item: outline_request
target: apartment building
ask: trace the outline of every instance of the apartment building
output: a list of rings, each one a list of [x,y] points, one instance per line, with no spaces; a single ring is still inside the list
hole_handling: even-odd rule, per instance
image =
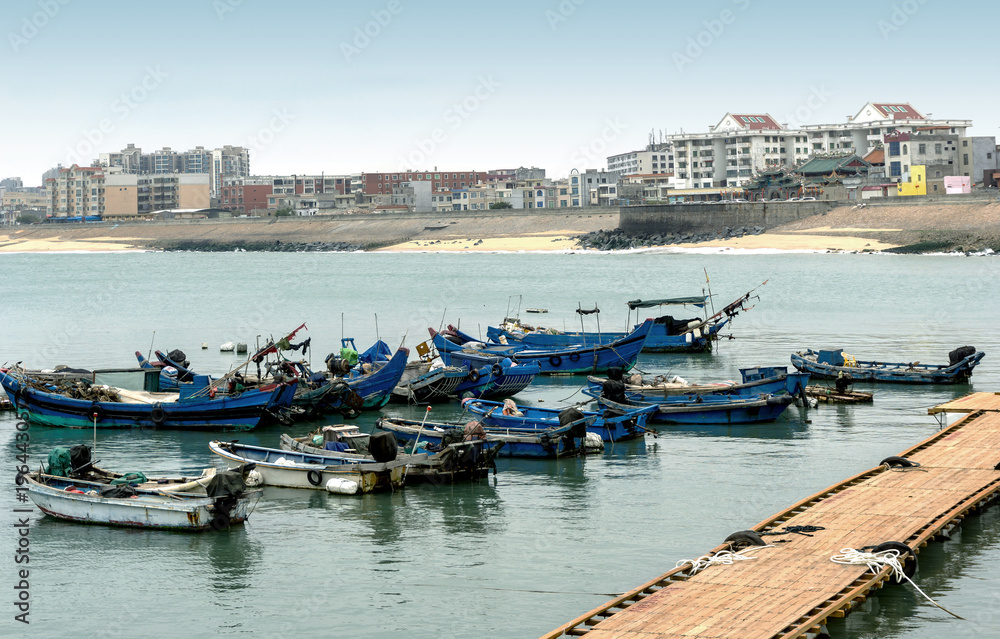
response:
[[[71,218],[103,215],[104,209],[105,174],[101,167],[80,167],[75,164],[68,168],[60,168],[56,177],[50,177],[45,180],[46,198],[46,216],[58,218]]]
[[[767,113],[726,113],[721,120],[706,133],[669,135],[667,139],[674,147],[676,180],[680,188],[703,188],[745,186],[753,176],[765,171],[798,166],[814,155],[856,153],[863,156],[879,146],[887,133],[911,133],[921,130],[941,130],[963,138],[972,121],[931,119],[907,103],[868,102],[844,123],[807,125],[790,128]]]
[[[655,148],[648,147],[644,150],[625,153],[607,157],[607,171],[616,173],[621,177],[639,174],[662,174],[674,172],[674,150],[672,144],[662,144]]]
[[[129,143],[121,152],[101,153],[94,164],[105,169],[105,173],[148,174],[173,174],[184,173],[209,175],[210,193],[212,198],[219,198],[225,178],[249,176],[250,171],[249,150],[243,147],[226,145],[221,148],[209,149],[199,146],[184,152],[175,151],[168,146],[148,153],[143,153],[141,148]]]
[[[356,184],[365,194],[392,194],[394,188],[406,183],[425,181],[431,182],[433,192],[448,189],[464,189],[486,181],[489,173],[484,171],[452,171],[442,172],[436,170],[432,172],[423,171],[419,172],[412,171],[391,173],[361,173]]]
[[[148,175],[143,175],[120,173],[111,173],[104,176],[104,185],[102,211],[103,219],[138,219],[147,217],[158,211],[173,209],[202,209],[210,207],[210,191],[209,176],[205,174],[193,174],[175,173]]]
[[[219,207],[236,212],[247,213],[257,210],[278,208],[276,199],[268,199],[272,195],[280,196],[297,195],[305,196],[316,195],[346,195],[351,193],[351,176],[343,175],[290,175],[286,176],[234,176],[224,178],[219,197]],[[349,200],[342,199],[335,201],[344,202]]]

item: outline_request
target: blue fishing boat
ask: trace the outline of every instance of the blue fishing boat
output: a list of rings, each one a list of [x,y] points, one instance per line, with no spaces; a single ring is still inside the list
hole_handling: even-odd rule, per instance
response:
[[[798,352],[791,355],[791,362],[798,370],[808,372],[815,378],[832,379],[847,377],[854,381],[901,383],[912,384],[950,384],[967,383],[975,367],[986,354],[970,346],[964,346],[949,352],[949,364],[935,365],[922,364],[918,362],[893,362],[857,359],[839,349]]]
[[[691,353],[711,351],[713,342],[717,340],[719,332],[741,311],[749,310],[746,305],[754,297],[751,291],[714,314],[701,318],[680,319],[667,315],[655,318],[642,350],[646,352],[675,353]],[[493,343],[520,344],[536,349],[604,345],[623,339],[627,333],[620,332],[562,331],[550,327],[532,326],[520,322],[518,318],[506,318],[499,327],[487,327],[487,339]],[[641,309],[678,305],[705,308],[708,295],[648,300],[635,300],[627,302],[629,314],[626,326],[631,322],[631,312]],[[599,314],[600,309],[579,309],[575,311],[580,315],[582,324],[584,315]]]
[[[75,428],[112,428],[145,427],[174,429],[221,430],[245,431],[276,421],[284,421],[283,412],[290,407],[296,388],[294,383],[274,383],[234,394],[227,392],[222,381],[211,382],[207,376],[196,375],[191,383],[180,383],[179,394],[139,391],[80,382],[63,388],[35,380],[16,367],[6,372],[0,372],[0,382],[13,403],[19,416],[31,424]]]
[[[534,364],[538,366],[541,374],[555,375],[570,374],[599,374],[616,367],[628,371],[633,367],[653,324],[652,319],[648,319],[622,339],[607,344],[599,345],[541,349],[529,348],[523,345],[486,345],[452,328],[445,334],[433,334],[432,341],[443,361],[454,364],[467,360],[480,366],[497,362],[509,358],[520,364]]]
[[[502,399],[513,396],[528,387],[541,370],[537,365],[527,364],[518,364],[507,358],[498,362],[487,364],[477,368],[472,362],[460,362],[469,370],[466,380],[457,386],[455,392],[457,397],[462,398]]]
[[[622,375],[613,375],[614,371],[609,371],[608,380],[592,376],[588,377],[588,387],[600,393],[609,381],[617,381],[623,384],[623,390],[628,392],[630,397],[637,401],[654,402],[663,397],[686,395],[721,395],[751,397],[763,394],[788,394],[794,397],[800,397],[806,388],[810,377],[809,373],[794,372],[789,373],[786,366],[756,367],[740,368],[742,383],[727,382],[710,384],[691,384],[677,376],[633,379],[623,379]]]
[[[300,386],[293,404],[304,409],[308,418],[333,413],[340,413],[350,416],[356,416],[358,411],[371,411],[380,409],[387,404],[395,387],[399,384],[407,364],[409,350],[402,346],[393,354],[384,342],[379,341],[359,356],[358,364],[350,367],[345,374],[339,369],[326,373],[312,371],[304,362],[290,362],[296,372]],[[331,369],[338,368],[335,362]]]
[[[588,450],[585,422],[577,422],[543,429],[495,428],[483,427],[485,445],[494,451],[499,446],[498,456],[506,457],[543,458],[551,459],[584,455]],[[465,425],[440,423],[384,417],[375,422],[377,428],[393,433],[401,445],[410,446],[417,442],[427,442],[430,447],[437,449],[453,441],[463,441],[465,434]]]
[[[628,407],[624,410],[606,411],[602,413],[578,410],[574,407],[562,409],[530,407],[518,405],[480,400],[463,400],[463,406],[470,412],[479,416],[484,426],[499,428],[526,429],[544,429],[579,420],[586,420],[586,430],[601,437],[602,441],[611,442],[640,438],[649,430],[644,427],[656,410],[655,406]]]
[[[464,367],[442,364],[442,360],[420,360],[407,363],[401,379],[392,392],[391,399],[396,402],[407,403],[426,403],[447,401],[456,395],[456,389],[469,377],[469,371]]]
[[[626,391],[624,402],[604,396],[601,392],[588,387],[583,393],[592,397],[605,407],[618,411],[634,410],[639,407],[656,409],[650,420],[655,423],[682,424],[747,424],[775,421],[795,399],[790,394],[749,396],[705,395],[685,395],[661,397],[653,401],[641,401]]]

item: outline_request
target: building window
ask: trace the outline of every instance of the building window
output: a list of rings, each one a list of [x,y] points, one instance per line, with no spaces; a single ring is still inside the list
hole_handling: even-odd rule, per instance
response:
[[[900,156],[900,146],[899,142],[889,142],[889,156]]]
[[[890,177],[897,177],[901,176],[901,162],[890,162]]]
[[[968,140],[963,140],[962,146],[965,147],[969,146],[968,145]]]
[[[918,153],[921,154],[925,154],[926,152],[926,144],[922,143],[921,142],[918,146]]]
[[[941,155],[942,151],[942,144],[940,143],[936,143],[935,146],[935,154]]]
[[[966,153],[964,154],[963,155],[963,163],[964,165],[968,165],[969,163],[968,158],[968,154]]]
[[[904,155],[908,154],[908,145],[904,144],[903,144],[902,148],[902,152]]]

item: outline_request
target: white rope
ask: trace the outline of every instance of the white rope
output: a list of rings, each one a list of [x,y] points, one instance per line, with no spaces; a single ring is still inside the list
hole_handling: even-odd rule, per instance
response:
[[[905,573],[900,558],[900,550],[890,549],[876,553],[870,552],[865,552],[850,548],[842,548],[839,555],[835,555],[830,559],[835,563],[846,565],[866,565],[871,572],[877,575],[886,566],[891,567],[893,577],[898,581],[906,580],[922,595],[932,604],[951,615],[959,619],[964,618],[948,610],[936,602],[919,588]]]
[[[702,556],[694,560],[681,560],[676,563],[675,568],[679,568],[685,565],[690,565],[691,567],[687,572],[688,576],[692,576],[698,572],[712,565],[732,565],[738,561],[755,559],[758,558],[749,556],[742,554],[764,548],[770,548],[774,545],[768,545],[766,546],[752,546],[737,552],[726,550],[720,551],[713,556],[707,555]]]

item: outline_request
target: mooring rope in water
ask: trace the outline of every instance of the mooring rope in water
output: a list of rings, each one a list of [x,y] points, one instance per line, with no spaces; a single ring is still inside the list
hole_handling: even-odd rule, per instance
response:
[[[899,559],[900,551],[893,549],[877,552],[865,552],[850,548],[842,548],[839,555],[835,555],[830,559],[835,563],[846,565],[866,565],[871,572],[877,575],[886,566],[892,567],[892,576],[898,581],[904,578],[922,595],[932,604],[956,618],[964,620],[964,618],[941,606],[919,588],[903,571],[902,563]]]
[[[766,546],[752,546],[736,552],[725,550],[719,552],[714,555],[705,555],[693,560],[680,560],[676,563],[675,568],[680,568],[685,565],[690,565],[691,567],[687,572],[687,576],[692,576],[710,566],[715,565],[731,565],[739,561],[756,559],[758,558],[742,554],[753,551],[765,548],[772,548],[776,546],[767,544]]]

